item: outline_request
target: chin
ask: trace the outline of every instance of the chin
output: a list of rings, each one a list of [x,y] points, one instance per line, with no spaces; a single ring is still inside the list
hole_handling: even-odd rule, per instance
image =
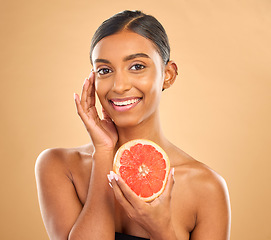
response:
[[[118,119],[114,119],[114,122],[117,127],[124,128],[131,128],[139,125],[142,122],[138,119],[132,118],[127,117],[129,118]]]

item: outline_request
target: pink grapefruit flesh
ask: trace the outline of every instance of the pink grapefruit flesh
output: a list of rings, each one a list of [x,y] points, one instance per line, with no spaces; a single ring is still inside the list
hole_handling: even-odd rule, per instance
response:
[[[113,171],[120,176],[133,191],[144,201],[149,202],[153,200],[159,196],[164,190],[167,180],[170,169],[170,163],[167,155],[163,149],[155,143],[149,140],[141,139],[137,139],[128,142],[121,146],[118,150],[114,158]]]

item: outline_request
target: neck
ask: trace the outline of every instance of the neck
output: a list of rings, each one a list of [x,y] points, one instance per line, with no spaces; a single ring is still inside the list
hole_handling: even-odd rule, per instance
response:
[[[117,127],[119,138],[118,142],[116,147],[118,148],[123,144],[131,140],[136,139],[147,139],[152,141],[156,143],[162,147],[167,143],[167,140],[164,135],[161,126],[159,117],[159,113],[157,112],[136,126],[128,127]]]

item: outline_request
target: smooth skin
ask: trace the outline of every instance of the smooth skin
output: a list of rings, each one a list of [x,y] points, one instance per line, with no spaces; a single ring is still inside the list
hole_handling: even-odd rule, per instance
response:
[[[228,192],[226,184],[222,177],[205,165],[197,161],[167,140],[162,131],[159,116],[159,105],[162,89],[167,89],[174,83],[177,73],[177,66],[172,60],[165,66],[157,50],[151,41],[135,33],[124,30],[116,34],[104,38],[95,47],[92,54],[93,70],[84,83],[81,98],[75,93],[75,101],[78,113],[82,120],[90,136],[91,144],[71,149],[48,149],[41,153],[36,164],[36,176],[39,200],[43,219],[50,239],[55,240],[74,239],[78,240],[97,239],[114,240],[115,231],[156,240],[228,240],[230,235],[230,205]],[[112,172],[113,158],[115,153],[120,146],[128,141],[137,138],[142,138],[154,141],[164,149],[169,157],[171,166],[171,170],[165,190],[154,202],[146,203],[133,193],[121,178]],[[112,102],[125,100],[133,98],[139,100],[132,108],[125,111],[119,111]],[[99,118],[95,105],[95,92],[103,108],[103,117]]]

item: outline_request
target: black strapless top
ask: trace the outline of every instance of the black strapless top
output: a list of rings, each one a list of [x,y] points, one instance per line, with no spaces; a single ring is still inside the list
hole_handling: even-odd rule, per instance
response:
[[[148,239],[134,236],[121,233],[115,232],[115,240],[150,240]]]

